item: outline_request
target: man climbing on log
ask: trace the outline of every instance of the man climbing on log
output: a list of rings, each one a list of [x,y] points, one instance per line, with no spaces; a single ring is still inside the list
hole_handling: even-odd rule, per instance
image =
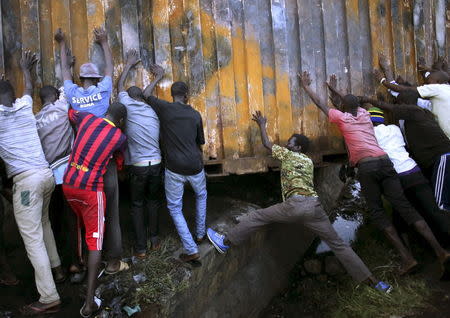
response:
[[[125,155],[125,163],[128,167],[129,177],[131,209],[135,238],[134,252],[136,257],[145,259],[147,250],[147,224],[148,224],[152,250],[159,248],[160,242],[158,235],[158,209],[160,205],[161,175],[161,154],[159,142],[160,130],[160,123],[157,114],[145,101],[141,87],[132,86],[125,91],[125,81],[130,71],[139,61],[137,51],[133,49],[126,53],[126,64],[118,82],[119,101],[127,108],[126,133],[128,141],[128,146]]]
[[[219,233],[208,227],[207,236],[216,249],[221,253],[225,253],[231,246],[241,244],[258,230],[270,224],[277,223],[299,223],[303,225],[326,242],[348,272],[357,283],[365,282],[382,292],[388,293],[393,289],[390,285],[376,279],[360,258],[338,235],[332,226],[327,215],[321,205],[317,194],[314,188],[313,178],[314,166],[312,160],[305,154],[308,150],[309,140],[305,135],[293,134],[289,139],[285,147],[270,143],[266,130],[267,120],[258,110],[253,116],[253,120],[257,123],[260,129],[262,142],[265,148],[271,151],[272,156],[281,162],[281,180],[282,194],[284,202],[262,209],[253,211],[240,218],[240,222],[225,235]]]
[[[36,55],[29,51],[24,51],[20,64],[24,77],[25,88],[23,97],[16,99],[14,90],[9,81],[0,80],[0,156],[5,162],[8,178],[13,178],[13,206],[15,218],[27,252],[28,257],[34,269],[36,286],[40,296],[39,300],[21,308],[22,315],[34,315],[57,312],[61,303],[55,284],[52,272],[62,275],[61,262],[57,251],[53,232],[50,223],[48,210],[51,196],[55,185],[53,175],[43,151],[36,127],[36,120],[33,113],[33,82],[31,76],[31,71],[37,61]]]
[[[104,116],[110,104],[110,99],[112,92],[113,61],[106,31],[101,28],[94,29],[94,39],[103,49],[105,65],[104,76],[100,75],[98,68],[94,63],[86,63],[80,66],[80,80],[83,86],[81,87],[72,82],[72,76],[67,62],[70,57],[66,55],[66,41],[65,36],[61,29],[58,29],[55,35],[55,39],[60,45],[62,74],[64,81],[64,91],[71,106],[74,110],[91,113],[96,116],[100,117]],[[115,160],[110,160],[104,178],[106,201],[105,240],[104,244],[105,248],[105,257],[107,261],[107,265],[105,271],[108,274],[114,274],[127,269],[127,265],[121,260],[122,252],[122,239],[119,216],[119,191],[118,182],[117,165]]]
[[[419,214],[411,205],[404,195],[400,181],[391,161],[388,156],[378,145],[369,113],[361,107],[359,98],[350,94],[345,95],[341,93],[332,85],[328,85],[331,91],[340,96],[342,111],[330,107],[320,99],[310,86],[312,82],[309,73],[305,71],[299,76],[301,84],[316,106],[328,116],[330,122],[336,124],[344,137],[351,165],[358,168],[357,178],[361,185],[361,189],[370,211],[370,216],[373,222],[385,235],[400,254],[402,262],[400,270],[401,276],[417,269],[418,263],[402,242],[396,230],[385,213],[381,198],[383,194],[408,225],[413,225],[417,232],[422,235],[431,246],[442,264],[446,266],[450,265],[450,253],[443,249],[436,239],[428,225]]]
[[[204,240],[206,233],[206,210],[207,200],[206,177],[204,169],[201,146],[205,143],[201,114],[188,104],[188,86],[183,82],[174,82],[171,87],[172,103],[159,99],[152,95],[153,89],[162,78],[165,72],[160,66],[153,64],[150,69],[156,78],[144,89],[144,96],[148,104],[154,109],[158,116],[161,124],[161,138],[166,167],[165,172],[165,190],[168,208],[182,242],[185,253],[180,254],[180,259],[186,262],[196,260],[200,258],[197,245]],[[196,200],[196,226],[194,239],[189,229],[183,214],[183,196],[185,183],[189,183],[195,192]]]

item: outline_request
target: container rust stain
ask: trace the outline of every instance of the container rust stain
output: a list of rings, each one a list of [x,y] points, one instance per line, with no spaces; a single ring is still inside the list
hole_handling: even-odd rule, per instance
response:
[[[155,91],[160,98],[170,99],[170,86],[176,80],[186,81],[191,89],[191,104],[203,115],[206,144],[204,148],[204,160],[222,173],[251,173],[263,171],[274,164],[261,144],[258,127],[251,121],[251,113],[260,109],[269,119],[268,131],[272,140],[284,144],[292,133],[304,133],[312,139],[315,159],[320,162],[323,155],[341,154],[346,151],[337,128],[328,124],[299,86],[295,75],[301,70],[310,70],[321,98],[326,98],[323,82],[332,72],[339,76],[339,87],[357,94],[376,92],[370,73],[377,64],[377,55],[381,50],[393,61],[395,72],[417,82],[416,59],[423,56],[429,64],[434,56],[442,55],[449,51],[448,5],[443,1],[338,0],[270,0],[252,1],[230,0],[133,0],[2,0],[0,4],[2,13],[0,33],[0,68],[13,83],[19,96],[23,90],[23,82],[18,63],[22,49],[36,50],[41,59],[37,67],[37,85],[60,85],[59,51],[53,40],[54,33],[59,26],[66,32],[79,65],[89,60],[98,64],[101,71],[104,66],[101,49],[93,40],[92,29],[99,26],[106,26],[115,64],[114,75],[116,81],[124,65],[124,53],[131,48],[137,49],[143,62],[133,74],[134,78],[126,84],[147,85],[152,79],[148,64],[156,62],[166,69],[166,75]],[[35,110],[40,109],[40,102],[35,98]]]

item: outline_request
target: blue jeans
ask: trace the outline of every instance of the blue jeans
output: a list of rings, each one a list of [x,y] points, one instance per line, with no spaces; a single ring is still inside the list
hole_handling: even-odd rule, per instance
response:
[[[165,189],[167,201],[167,206],[173,220],[178,233],[182,241],[183,247],[185,251],[188,255],[198,253],[198,248],[190,232],[182,211],[183,201],[184,183],[189,182],[195,192],[196,198],[196,231],[195,233],[197,238],[204,238],[206,231],[206,227],[205,223],[206,219],[206,206],[207,196],[205,170],[196,175],[188,176],[177,174],[167,169],[165,171]]]

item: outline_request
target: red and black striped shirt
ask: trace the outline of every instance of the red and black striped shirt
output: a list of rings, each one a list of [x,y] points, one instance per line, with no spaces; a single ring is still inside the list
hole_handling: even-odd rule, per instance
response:
[[[106,167],[114,152],[124,147],[126,139],[125,135],[115,126],[104,119],[85,112],[75,111],[71,109],[69,112],[69,119],[77,126],[78,132],[74,142],[71,155],[69,160],[69,164],[64,176],[64,184],[76,188],[97,191],[103,191],[103,177],[106,171]]]

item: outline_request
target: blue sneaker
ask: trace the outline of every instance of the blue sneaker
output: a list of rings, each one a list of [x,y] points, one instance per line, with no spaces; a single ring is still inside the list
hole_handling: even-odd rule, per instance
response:
[[[225,236],[217,232],[210,228],[208,228],[207,231],[207,236],[210,241],[217,250],[219,253],[224,254],[229,248],[229,246],[225,245],[224,242]]]
[[[375,288],[376,289],[381,292],[384,293],[389,294],[393,289],[394,288],[390,285],[382,281],[379,281]]]

